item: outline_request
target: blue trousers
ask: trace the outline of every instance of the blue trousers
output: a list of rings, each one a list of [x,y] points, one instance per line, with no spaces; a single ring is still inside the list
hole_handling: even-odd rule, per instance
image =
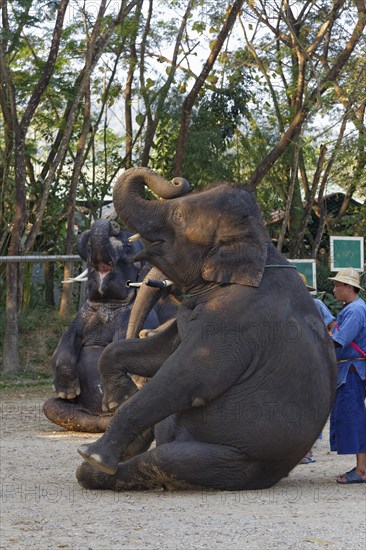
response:
[[[331,451],[337,451],[338,454],[349,454],[366,453],[366,407],[365,403],[366,393],[366,380],[362,380],[356,372],[348,372],[346,382],[338,388],[330,419],[330,443]]]

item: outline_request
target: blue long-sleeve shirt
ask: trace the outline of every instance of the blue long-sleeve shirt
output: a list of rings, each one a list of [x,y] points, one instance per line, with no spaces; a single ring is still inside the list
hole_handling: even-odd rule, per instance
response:
[[[320,312],[327,327],[331,322],[335,321],[335,318],[331,313],[327,306],[319,299],[314,299],[314,301]]]
[[[337,317],[337,322],[332,332],[332,338],[342,346],[336,348],[336,352],[338,364],[338,387],[346,382],[348,370],[351,365],[354,365],[359,375],[362,379],[366,379],[366,359],[356,350],[350,344],[352,341],[366,353],[366,304],[360,297],[345,306],[340,312]]]

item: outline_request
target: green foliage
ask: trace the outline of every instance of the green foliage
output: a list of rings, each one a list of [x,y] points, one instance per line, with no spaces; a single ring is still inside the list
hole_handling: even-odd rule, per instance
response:
[[[146,41],[142,44],[146,21],[144,9],[140,18],[133,9],[115,31],[91,78],[92,114],[89,148],[79,181],[77,196],[86,224],[90,222],[90,214],[84,215],[84,204],[89,206],[93,216],[97,216],[119,169],[123,168],[125,135],[122,106],[130,57],[131,40],[136,34],[137,56],[141,53],[140,45],[144,46],[145,58],[139,61],[132,88],[134,135],[133,163],[138,165],[145,138],[144,126],[149,115],[144,99],[151,110],[151,117],[161,116],[154,138],[150,166],[167,176],[171,174],[181,119],[182,104],[203,64],[207,49],[221,27],[228,8],[227,0],[195,1],[179,52],[178,66],[169,96],[161,113],[156,113],[166,77],[171,71],[172,48],[187,4],[184,0],[162,1],[154,4],[151,24]],[[231,180],[244,184],[278,141],[283,129],[287,127],[293,113],[298,71],[295,50],[275,37],[249,9],[251,25],[247,45],[239,27],[240,36],[235,31],[223,48],[194,109],[184,163],[184,176],[198,187],[217,180]],[[72,7],[72,17],[66,18],[56,64],[50,83],[39,105],[26,138],[26,161],[34,168],[35,182],[28,171],[26,186],[30,225],[35,221],[44,188],[44,180],[40,177],[59,130],[63,128],[63,114],[78,90],[76,84],[85,60],[85,51],[97,11],[86,3],[80,12],[76,3]],[[60,2],[45,0],[17,0],[8,4],[10,27],[8,34],[1,28],[1,37],[10,47],[6,57],[15,86],[20,118],[42,72],[49,53],[55,14]],[[65,251],[67,200],[78,141],[83,121],[83,104],[80,104],[67,153],[54,179],[42,225],[34,249],[45,253],[61,253]],[[344,109],[331,85],[326,93],[311,107],[309,116],[302,128],[301,143],[305,167],[310,180],[318,160],[320,143],[327,143],[330,157]],[[290,146],[262,180],[255,192],[266,221],[271,221],[275,212],[283,209],[287,199],[294,147]],[[362,133],[351,120],[332,168],[331,181],[345,187],[354,176],[357,190],[366,189],[365,170],[356,171],[357,164],[362,158]],[[363,102],[364,36],[351,61],[337,77],[347,101],[355,100],[350,112]],[[329,12],[331,0],[323,0],[304,14],[304,20],[298,25],[297,44],[306,50]],[[347,25],[353,25],[355,13],[352,1],[341,5],[331,31],[327,63],[331,64],[347,37]],[[2,188],[3,216],[0,222],[0,236],[13,220],[15,200],[13,156],[9,159],[11,168]],[[340,223],[331,228],[339,234],[366,234],[366,205],[360,211],[351,205]],[[304,101],[324,75],[324,68],[317,57],[306,63]],[[278,31],[289,36],[288,21],[273,4],[272,8],[278,16]],[[117,53],[122,53],[112,86],[106,87]],[[115,5],[102,21],[101,33],[112,24]],[[144,97],[142,97],[140,67],[144,67]],[[0,153],[4,152],[4,141],[0,134]],[[319,135],[318,113],[321,117],[322,131]],[[0,115],[1,131],[5,125]]]
[[[246,107],[247,95],[245,88],[245,78],[242,79],[241,85],[236,81],[237,74],[226,88],[216,88],[211,92],[206,93],[194,110],[191,123],[184,164],[184,176],[196,186],[201,187],[213,181],[226,180],[237,180],[236,174],[237,170],[236,158],[233,147],[236,129],[242,115]],[[171,174],[172,166],[181,118],[181,109],[183,98],[179,92],[172,92],[169,97],[166,110],[162,113],[153,146],[152,167],[157,169],[166,175]]]
[[[206,29],[206,23],[202,21],[197,21],[193,23],[192,30],[196,31],[197,33],[201,33],[205,31]]]
[[[179,127],[181,118],[182,96],[178,91],[173,91],[168,98],[166,109],[161,114],[154,141],[152,148],[151,167],[168,178],[172,173],[172,164],[179,132]]]
[[[19,335],[20,361],[21,367],[18,375],[33,379],[49,378],[53,374],[51,364],[53,354],[60,338],[72,320],[72,316],[63,319],[59,318],[56,312],[53,309],[39,306],[21,312],[19,322]],[[2,345],[5,327],[5,313],[3,309],[0,310],[0,370],[1,372]]]
[[[247,108],[248,97],[247,88],[248,78],[236,68],[228,67],[226,74],[228,84],[220,88],[216,86],[212,92],[207,92],[197,106],[193,114],[187,146],[186,158],[184,164],[184,172],[188,178],[195,182],[197,186],[201,187],[210,182],[223,180],[240,181],[236,155],[236,136],[237,128]],[[213,77],[217,78],[213,72]]]
[[[256,190],[256,199],[257,201],[264,219],[265,223],[270,223],[278,214],[281,210],[283,206],[283,201],[280,195],[276,190],[275,186],[267,182],[260,186]],[[269,224],[267,228],[272,237],[278,236],[275,234],[271,234],[271,227]]]

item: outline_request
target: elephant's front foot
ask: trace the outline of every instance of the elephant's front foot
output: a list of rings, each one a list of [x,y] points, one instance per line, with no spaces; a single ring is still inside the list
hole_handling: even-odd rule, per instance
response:
[[[156,329],[142,329],[139,333],[139,338],[142,339],[151,337],[158,333],[159,333],[160,329],[159,327]]]
[[[77,374],[76,370],[68,366],[58,366],[55,371],[55,376],[54,381],[53,388],[59,398],[67,400],[73,399],[79,396],[81,392],[79,378]]]
[[[107,444],[102,441],[102,437],[99,440],[91,444],[85,444],[78,448],[79,454],[92,466],[100,471],[110,475],[116,474],[119,462],[119,458]]]
[[[136,375],[132,375],[132,378],[138,390],[140,390],[149,380],[149,378],[144,377]]]
[[[113,490],[115,487],[116,480],[114,475],[109,475],[98,470],[94,468],[86,462],[84,462],[77,467],[76,473],[76,477],[78,482],[83,488],[93,490]]]
[[[115,378],[107,378],[103,377],[103,391],[102,410],[105,412],[113,411],[133,395],[138,389],[136,385],[129,375],[125,374],[119,377],[117,381]]]

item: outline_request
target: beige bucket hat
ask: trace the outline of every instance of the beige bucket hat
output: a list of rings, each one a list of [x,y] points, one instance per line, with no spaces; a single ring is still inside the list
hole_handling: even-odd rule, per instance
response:
[[[311,291],[315,291],[316,289],[312,286],[308,285],[307,282],[306,276],[299,272],[298,272],[301,279],[305,285],[308,290]]]
[[[335,277],[329,277],[330,280],[335,281],[341,282],[357,288],[362,289],[362,287],[360,284],[360,275],[358,271],[353,268],[344,268],[339,270]]]

